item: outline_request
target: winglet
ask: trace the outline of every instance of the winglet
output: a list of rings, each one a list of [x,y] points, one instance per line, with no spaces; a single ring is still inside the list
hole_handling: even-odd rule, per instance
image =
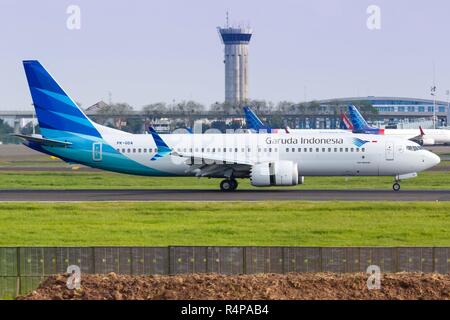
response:
[[[151,134],[154,140],[157,147],[157,152],[153,157],[151,160],[154,161],[171,153],[172,149],[168,146],[156,131],[151,127],[149,127],[149,131]]]
[[[420,126],[419,125],[420,135],[420,136],[424,136],[425,134],[422,127]]]

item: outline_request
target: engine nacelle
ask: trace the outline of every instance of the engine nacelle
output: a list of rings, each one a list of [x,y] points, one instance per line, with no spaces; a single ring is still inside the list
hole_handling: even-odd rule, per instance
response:
[[[299,178],[297,164],[291,161],[281,160],[282,161],[268,162],[254,165],[251,170],[250,176],[251,184],[254,186],[291,186],[299,184]],[[303,183],[303,177],[301,177],[301,183]]]
[[[423,142],[420,144],[426,146],[433,145],[435,144],[435,139],[429,138],[424,138],[420,141]]]

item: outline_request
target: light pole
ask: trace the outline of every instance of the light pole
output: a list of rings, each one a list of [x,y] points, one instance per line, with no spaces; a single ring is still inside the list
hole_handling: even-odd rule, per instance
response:
[[[436,87],[434,84],[431,88],[431,94],[433,97],[433,128],[436,129]]]
[[[450,90],[446,90],[447,100],[447,115],[450,115]],[[448,126],[448,122],[449,118],[447,116],[447,121],[446,126]]]

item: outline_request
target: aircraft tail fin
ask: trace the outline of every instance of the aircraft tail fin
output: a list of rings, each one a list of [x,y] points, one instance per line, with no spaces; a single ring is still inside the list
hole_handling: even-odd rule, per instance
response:
[[[271,132],[272,130],[269,126],[265,125],[259,118],[251,109],[250,107],[246,106],[245,105],[244,110],[247,127],[248,129],[252,129],[259,133],[260,130],[264,130],[268,132]]]
[[[366,121],[355,106],[353,105],[349,105],[348,109],[351,123],[354,129],[357,130],[364,130],[370,128]]]
[[[24,67],[29,87],[41,132],[45,138],[56,138],[61,136],[66,132],[91,136],[102,137],[93,123],[67,94],[40,63],[39,61],[33,60],[22,61]]]
[[[340,118],[341,116],[340,128],[343,129],[347,129],[352,130],[353,128],[353,126],[351,122],[348,118],[344,113],[341,113]]]

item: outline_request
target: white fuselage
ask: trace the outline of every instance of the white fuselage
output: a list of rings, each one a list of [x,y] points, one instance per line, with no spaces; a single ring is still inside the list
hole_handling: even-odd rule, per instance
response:
[[[379,136],[362,134],[339,133],[328,134],[319,132],[282,134],[161,134],[162,138],[173,151],[185,157],[167,155],[155,161],[150,160],[156,152],[156,145],[151,135],[147,134],[136,135],[128,134],[117,134],[115,129],[108,133],[103,131],[103,137],[106,142],[129,159],[156,170],[182,176],[195,174],[190,170],[191,166],[187,160],[187,156],[197,159],[202,159],[209,164],[218,161],[220,166],[224,163],[245,164],[249,165],[267,162],[275,162],[279,160],[288,160],[297,164],[299,176],[392,176],[406,174],[425,170],[439,163],[439,157],[428,151],[422,149],[414,142],[394,137]],[[249,172],[236,169],[235,176],[247,177]]]
[[[422,141],[424,146],[425,145],[450,144],[450,130],[440,129],[425,129],[424,132],[425,134],[417,139]],[[420,129],[385,129],[383,133],[387,136],[390,136],[402,138],[409,139],[415,138],[420,136]]]

